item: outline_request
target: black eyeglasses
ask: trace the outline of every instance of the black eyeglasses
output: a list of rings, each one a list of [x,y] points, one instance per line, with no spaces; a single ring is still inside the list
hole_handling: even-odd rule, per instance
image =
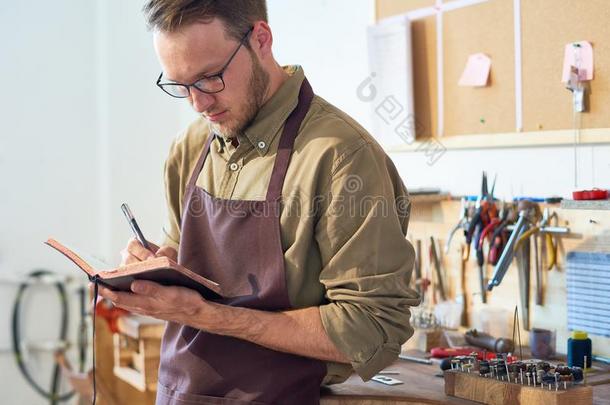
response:
[[[162,71],[157,80],[156,85],[162,89],[166,93],[175,98],[187,98],[190,94],[190,88],[193,87],[202,92],[208,94],[212,94],[220,92],[225,89],[225,83],[223,77],[224,73],[233,59],[252,31],[254,27],[251,27],[242,38],[238,46],[223,67],[215,74],[205,76],[190,84],[184,84],[173,82],[169,82],[161,83],[163,73]]]

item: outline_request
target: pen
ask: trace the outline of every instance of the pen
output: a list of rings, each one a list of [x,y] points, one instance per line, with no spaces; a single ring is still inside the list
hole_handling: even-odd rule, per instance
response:
[[[121,208],[137,240],[141,243],[143,247],[152,252],[150,246],[144,237],[141,230],[134,217],[129,207],[126,203],[121,204]]]

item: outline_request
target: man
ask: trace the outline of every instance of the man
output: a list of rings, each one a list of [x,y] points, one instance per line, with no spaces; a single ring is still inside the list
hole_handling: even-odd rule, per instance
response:
[[[100,294],[124,309],[168,321],[162,345],[157,404],[246,403],[318,403],[320,385],[344,381],[353,369],[366,381],[397,358],[402,343],[411,336],[409,307],[418,304],[418,295],[408,287],[415,254],[405,238],[409,212],[407,192],[394,166],[376,142],[352,118],[313,93],[300,66],[281,67],[272,56],[273,35],[268,24],[265,0],[216,1],[149,0],[144,8],[162,68],[157,84],[169,95],[187,99],[201,116],[174,141],[164,170],[169,217],[162,246],[149,251],[133,240],[122,253],[125,264],[163,255],[172,257],[188,268],[220,284],[225,298],[211,302],[191,290],[140,281],[132,283],[132,293],[117,293],[100,287]]]

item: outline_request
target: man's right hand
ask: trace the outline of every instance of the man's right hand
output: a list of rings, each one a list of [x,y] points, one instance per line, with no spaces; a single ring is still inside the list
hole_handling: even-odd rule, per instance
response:
[[[151,242],[147,241],[148,245],[150,246],[151,250],[146,249],[141,243],[134,238],[129,240],[129,241],[125,249],[121,250],[121,266],[143,261],[163,256],[167,257],[175,261],[177,260],[177,253],[175,249],[169,246],[164,246],[160,247]]]

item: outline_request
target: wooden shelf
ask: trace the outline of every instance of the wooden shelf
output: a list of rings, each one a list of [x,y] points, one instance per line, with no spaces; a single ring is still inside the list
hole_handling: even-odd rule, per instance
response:
[[[426,147],[431,141],[433,145],[442,144],[447,150],[470,149],[481,149],[527,147],[564,146],[569,146],[574,144],[574,130],[557,130],[553,131],[518,132],[510,133],[486,134],[459,135],[449,136],[438,138],[426,138],[416,141],[409,145],[403,144],[387,147],[385,151],[391,153],[414,152],[419,151]],[[610,128],[597,128],[593,129],[581,129],[579,135],[579,145],[610,144]]]
[[[570,209],[593,210],[610,210],[610,200],[567,200],[563,199],[561,203],[561,209]]]
[[[451,195],[448,193],[441,193],[437,194],[420,194],[410,195],[410,201],[415,204],[420,203],[434,203],[451,200]]]

